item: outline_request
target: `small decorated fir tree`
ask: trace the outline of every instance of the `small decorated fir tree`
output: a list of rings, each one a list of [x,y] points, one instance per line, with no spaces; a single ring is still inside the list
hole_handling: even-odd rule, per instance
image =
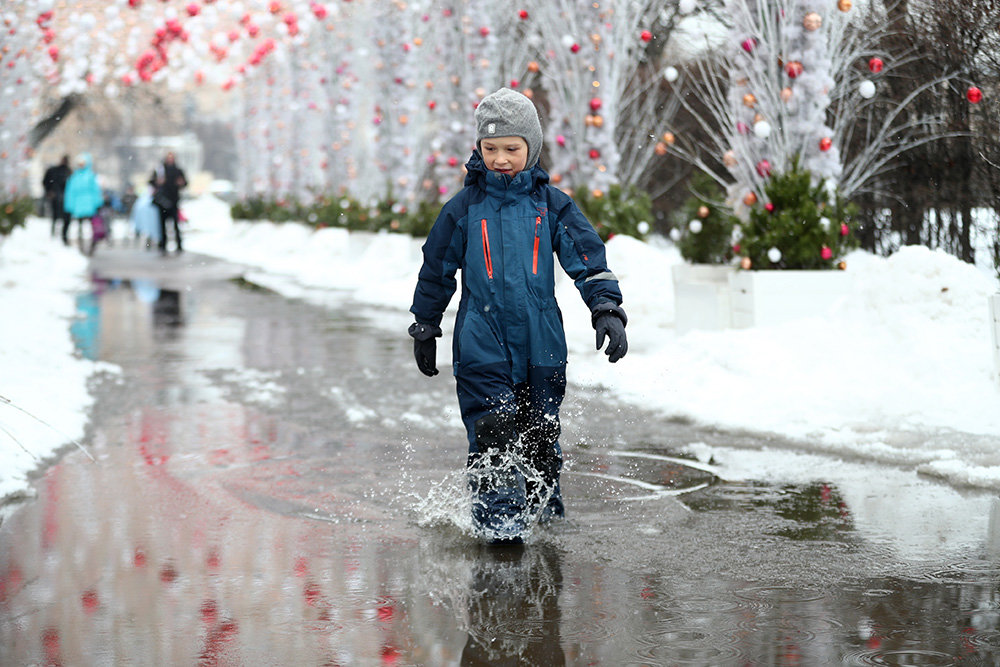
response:
[[[691,185],[692,196],[687,200],[679,212],[679,216],[670,237],[676,242],[682,257],[691,263],[708,264],[724,264],[733,259],[733,236],[736,219],[724,204],[725,194],[720,186],[707,174],[701,173],[693,177]]]
[[[772,176],[763,188],[767,201],[750,207],[747,220],[740,225],[740,238],[737,252],[742,257],[741,266],[746,269],[792,269],[805,270],[845,268],[842,258],[846,251],[858,245],[856,239],[851,233],[851,221],[855,207],[828,192],[824,181],[815,182],[810,172],[800,168],[797,161],[793,161],[789,170]]]

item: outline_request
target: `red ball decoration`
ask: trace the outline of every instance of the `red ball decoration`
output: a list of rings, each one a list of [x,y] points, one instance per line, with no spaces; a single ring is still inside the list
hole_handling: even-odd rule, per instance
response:
[[[579,44],[577,43],[573,43],[570,48],[571,52],[575,53],[579,52],[581,48]]]
[[[982,92],[977,86],[972,86],[968,88],[966,96],[970,103],[977,104],[982,100],[983,96]]]
[[[640,35],[640,39],[644,42],[650,42],[653,36],[649,30],[643,30]]]
[[[525,20],[528,18],[529,14],[527,10],[523,9],[521,9],[518,13],[519,17],[521,20]]]
[[[747,38],[741,43],[741,47],[748,53],[751,53],[757,45],[757,40],[754,38]]]
[[[591,99],[589,104],[590,108],[593,112],[597,112],[602,106],[602,102],[600,98],[594,98]]]
[[[832,259],[833,255],[832,249],[824,245],[821,249],[821,256],[823,260],[828,260]]]
[[[195,3],[191,3],[187,5],[186,10],[187,14],[191,17],[194,17],[198,15],[200,11],[200,7]]]
[[[479,31],[481,35],[481,36],[485,37],[489,35],[490,31],[488,27],[484,26],[482,27],[481,27]]]
[[[824,152],[826,152],[830,150],[833,144],[831,137],[822,137],[819,142],[819,149]]]
[[[884,66],[884,62],[880,58],[876,57],[872,57],[869,61],[868,65],[869,69],[872,73],[878,73],[882,71]]]
[[[600,152],[598,149],[594,148],[589,150],[589,156],[590,158],[595,160],[600,158]]]
[[[765,205],[765,210],[770,213],[773,213],[775,209],[775,205],[771,202],[767,202]]]
[[[849,233],[849,228],[847,224],[846,223],[842,223],[840,227],[840,235],[843,236],[847,236]]]
[[[785,69],[787,76],[792,79],[796,78],[803,73],[804,69],[802,63],[798,61],[793,61],[786,64]]]
[[[768,160],[760,160],[756,166],[756,170],[759,175],[766,178],[770,176],[772,172],[772,167]]]

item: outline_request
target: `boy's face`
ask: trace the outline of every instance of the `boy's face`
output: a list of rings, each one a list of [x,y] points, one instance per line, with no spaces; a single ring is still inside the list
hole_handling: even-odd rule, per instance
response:
[[[480,145],[485,165],[489,170],[513,176],[517,175],[525,168],[528,154],[528,147],[526,142],[522,137],[516,136],[509,137],[497,137],[481,140]]]

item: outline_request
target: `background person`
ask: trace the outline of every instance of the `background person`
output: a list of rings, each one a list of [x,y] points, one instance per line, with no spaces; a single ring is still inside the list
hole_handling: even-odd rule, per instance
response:
[[[78,219],[80,223],[80,235],[81,241],[83,234],[83,221],[90,221],[98,212],[104,204],[104,194],[92,167],[92,159],[89,153],[84,153],[77,159],[77,167],[67,181],[64,197],[64,204],[67,214],[65,218],[62,233],[63,243],[69,244],[68,235],[71,219]]]
[[[154,170],[149,183],[153,188],[153,202],[159,210],[160,216],[160,231],[159,248],[162,255],[167,253],[167,219],[172,218],[177,252],[183,252],[179,210],[180,192],[187,184],[186,177],[183,171],[175,163],[175,156],[173,152],[168,152],[165,157],[163,163]]]
[[[68,155],[64,155],[59,163],[50,167],[45,171],[42,182],[44,190],[44,196],[50,208],[52,224],[51,229],[51,235],[56,236],[57,223],[60,219],[64,221],[64,227],[69,225],[69,216],[64,207],[64,195],[67,182],[72,173],[70,166],[70,159]]]

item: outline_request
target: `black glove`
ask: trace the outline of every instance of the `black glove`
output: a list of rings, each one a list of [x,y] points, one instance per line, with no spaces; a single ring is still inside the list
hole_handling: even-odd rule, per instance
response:
[[[592,323],[596,332],[596,349],[601,350],[606,336],[609,342],[605,351],[611,363],[616,362],[627,354],[628,346],[625,328],[627,317],[621,307],[609,301],[604,301],[597,304],[592,310]]]
[[[416,322],[409,327],[408,332],[410,336],[414,338],[414,355],[418,369],[424,374],[431,377],[440,373],[436,367],[436,338],[442,336],[441,328],[433,325]]]

